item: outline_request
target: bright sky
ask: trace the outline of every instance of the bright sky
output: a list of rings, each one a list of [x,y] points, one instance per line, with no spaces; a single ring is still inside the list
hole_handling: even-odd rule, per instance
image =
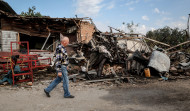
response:
[[[99,30],[104,31],[109,31],[109,28],[106,26],[112,26],[112,27],[121,29],[127,32],[126,28],[121,24],[124,22],[130,24],[132,20],[135,24],[139,24],[138,28],[136,31],[140,33],[146,34],[147,31],[162,28],[167,25],[173,28],[176,27],[183,29],[187,28],[187,24],[188,14],[190,14],[190,0],[3,0],[8,2],[11,7],[19,14],[23,11],[27,11],[29,7],[36,6],[36,11],[44,15],[52,17],[61,17],[72,18],[76,15],[79,17],[91,17],[97,26]]]

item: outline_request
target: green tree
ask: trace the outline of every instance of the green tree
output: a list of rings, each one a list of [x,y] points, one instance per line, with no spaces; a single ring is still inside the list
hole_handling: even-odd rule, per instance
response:
[[[188,40],[188,37],[185,30],[181,30],[178,28],[171,28],[168,26],[163,27],[165,28],[161,28],[153,31],[149,31],[146,33],[146,37],[162,42],[171,45],[169,46],[173,46],[186,41]]]
[[[131,32],[131,34],[135,32],[139,24],[134,24],[134,22],[132,20],[131,23],[127,23],[123,22],[123,26],[124,24],[125,28],[126,26],[129,31],[130,34]]]
[[[30,16],[35,17],[33,16],[38,17],[42,17],[41,13],[39,12],[35,12],[36,8],[35,6],[32,6],[32,8],[29,7],[28,12],[24,12],[22,11],[20,15],[23,16]]]

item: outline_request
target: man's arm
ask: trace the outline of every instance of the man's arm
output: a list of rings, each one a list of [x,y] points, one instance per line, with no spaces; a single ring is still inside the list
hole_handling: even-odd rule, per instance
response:
[[[63,56],[62,51],[60,46],[59,45],[56,49],[56,56],[55,54],[56,58],[56,71],[59,72],[57,73],[62,72],[61,69],[61,64]]]

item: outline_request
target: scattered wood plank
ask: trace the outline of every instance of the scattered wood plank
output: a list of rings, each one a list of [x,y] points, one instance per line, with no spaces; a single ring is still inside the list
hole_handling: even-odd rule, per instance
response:
[[[168,51],[172,49],[180,46],[185,44],[190,43],[190,39],[189,41],[184,42],[177,45],[169,48],[165,50]]]
[[[104,79],[94,80],[86,81],[86,83],[93,83],[98,82],[111,81],[115,81],[115,77],[114,79]]]
[[[143,37],[144,39],[149,40],[153,42],[155,42],[169,47],[171,46],[165,43],[161,42],[160,42],[156,40],[151,39],[146,37]]]
[[[122,40],[127,39],[127,40],[132,39],[145,39],[153,42],[158,43],[162,45],[164,45],[169,47],[171,46],[165,43],[161,42],[160,42],[156,40],[151,39],[146,37],[126,37],[122,38],[118,38],[118,40]]]
[[[86,81],[86,83],[93,83],[100,82],[111,81],[115,81],[120,80],[125,78],[130,79],[134,79],[134,77],[115,77],[117,78],[106,79],[92,80]]]

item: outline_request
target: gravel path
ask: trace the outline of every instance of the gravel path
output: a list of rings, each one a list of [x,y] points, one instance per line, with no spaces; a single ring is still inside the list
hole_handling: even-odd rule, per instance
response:
[[[42,90],[49,84],[50,81],[41,81],[41,83],[37,84],[34,83],[32,87],[26,88],[22,87],[2,86],[0,88],[0,111],[190,111],[190,106],[189,108],[190,102],[190,80],[181,80],[169,82],[169,81],[156,81],[145,84],[134,84],[124,83],[119,86],[114,85],[109,83],[101,83],[86,85],[84,82],[70,83],[70,92],[76,97],[73,99],[67,99],[63,98],[62,84],[59,84],[51,93],[51,98],[47,98]]]

